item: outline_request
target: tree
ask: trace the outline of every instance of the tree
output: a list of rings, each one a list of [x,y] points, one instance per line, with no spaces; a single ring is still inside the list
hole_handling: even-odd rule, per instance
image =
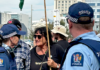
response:
[[[53,22],[52,24],[50,23],[49,22],[48,27],[51,31],[53,28]]]
[[[63,19],[60,21],[60,25],[66,26],[65,25],[65,23]]]
[[[29,38],[30,39],[33,41],[34,35],[34,31],[30,29],[30,33]]]
[[[66,25],[66,34],[68,34],[68,36],[67,41],[69,38],[73,38],[69,31],[68,27]]]

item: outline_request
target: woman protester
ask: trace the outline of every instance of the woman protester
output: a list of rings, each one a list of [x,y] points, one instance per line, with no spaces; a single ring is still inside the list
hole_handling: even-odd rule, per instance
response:
[[[36,45],[31,51],[31,65],[30,63],[31,67],[30,65],[30,70],[49,70],[49,66],[50,68],[51,66],[52,70],[56,70],[59,69],[62,57],[64,53],[64,50],[62,49],[63,48],[58,45],[59,44],[54,44],[52,40],[52,36],[50,30],[48,29],[49,36],[49,40],[50,46],[51,56],[50,57],[52,58],[49,58],[48,51],[48,45],[47,38],[46,27],[40,27],[36,29],[34,35]]]
[[[17,70],[16,65],[16,63],[14,57],[13,49],[11,48],[15,48],[13,47],[17,46],[20,36],[20,35],[24,35],[27,33],[23,31],[19,31],[15,25],[11,24],[6,24],[2,26],[0,30],[0,70]]]

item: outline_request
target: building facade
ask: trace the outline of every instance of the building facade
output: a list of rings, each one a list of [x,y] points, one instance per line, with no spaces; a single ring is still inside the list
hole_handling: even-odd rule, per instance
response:
[[[85,0],[54,0],[54,9],[59,9],[60,13],[61,18],[62,17],[65,17],[67,15],[68,11],[68,10],[70,6],[71,5],[78,2],[85,2]]]
[[[95,19],[94,29],[95,31],[99,31],[100,33],[100,0],[86,0],[86,4],[87,3],[93,8],[94,12],[94,21]]]
[[[0,12],[0,24],[6,24],[9,19],[11,19],[11,15],[6,13],[5,11],[4,13]]]
[[[29,37],[30,33],[31,23],[31,17],[30,19],[29,15],[25,14],[21,14],[8,12],[0,12],[0,24],[3,25],[1,24],[5,24],[9,21],[7,20],[13,19],[17,19],[21,22],[22,26],[22,30],[27,32],[26,37]]]

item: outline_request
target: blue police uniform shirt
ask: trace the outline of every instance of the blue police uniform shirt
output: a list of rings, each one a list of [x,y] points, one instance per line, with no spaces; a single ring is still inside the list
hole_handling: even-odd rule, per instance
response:
[[[83,44],[78,44],[76,45],[75,45],[69,49],[69,50],[64,63],[62,67],[62,70],[99,70],[99,63],[96,57],[93,52],[90,48]],[[96,35],[94,31],[86,33],[85,33],[79,36],[72,41],[74,41],[80,38],[85,39],[90,39],[98,41],[100,41],[100,38],[96,36]]]
[[[12,58],[11,54],[8,53],[12,51],[11,50],[7,45],[3,43],[2,46],[1,48],[0,46],[0,70],[17,70],[16,65],[14,58]]]

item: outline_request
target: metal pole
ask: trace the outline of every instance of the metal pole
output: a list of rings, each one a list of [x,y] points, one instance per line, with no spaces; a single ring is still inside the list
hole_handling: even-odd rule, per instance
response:
[[[32,30],[32,4],[31,6],[31,32]]]
[[[56,10],[57,8],[57,0],[56,1]]]

